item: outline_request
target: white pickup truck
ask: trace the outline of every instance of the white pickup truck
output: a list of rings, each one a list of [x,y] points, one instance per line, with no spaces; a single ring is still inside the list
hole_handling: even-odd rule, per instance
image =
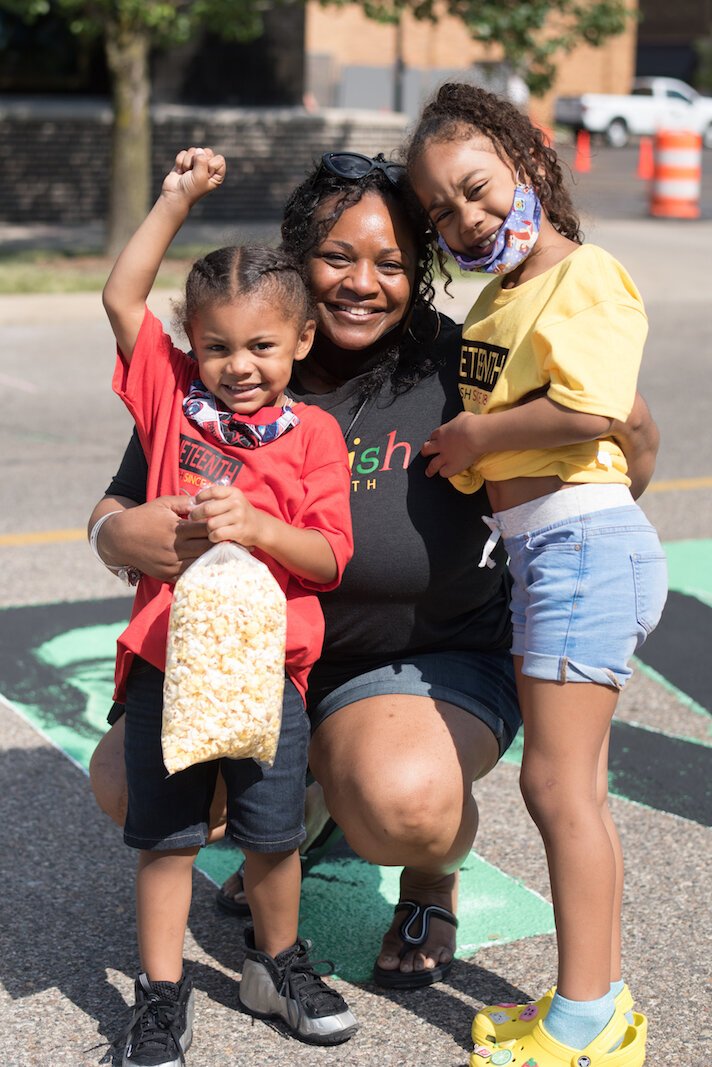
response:
[[[605,136],[608,143],[615,147],[624,147],[632,136],[653,135],[658,129],[669,128],[701,132],[705,147],[712,147],[712,97],[702,96],[684,82],[666,77],[642,77],[635,79],[631,95],[588,93],[574,97],[560,97],[556,100],[554,119],[556,124]]]

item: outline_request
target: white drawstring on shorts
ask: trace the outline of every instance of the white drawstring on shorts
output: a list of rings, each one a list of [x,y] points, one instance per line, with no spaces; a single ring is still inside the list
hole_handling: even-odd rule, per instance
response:
[[[481,568],[485,566],[491,569],[496,566],[496,562],[490,558],[501,536],[497,521],[493,518],[486,515],[481,515],[482,520],[490,530],[490,535],[483,547],[481,558],[478,567]]]

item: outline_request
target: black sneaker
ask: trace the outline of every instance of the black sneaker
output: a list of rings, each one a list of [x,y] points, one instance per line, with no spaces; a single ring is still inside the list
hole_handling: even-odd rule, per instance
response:
[[[127,1035],[121,1067],[181,1067],[185,1062],[184,1052],[189,1048],[192,1038],[192,1027],[194,1007],[194,995],[190,979],[184,977],[179,984],[168,982],[150,982],[146,974],[142,972],[135,981],[135,1007]]]
[[[335,1045],[347,1041],[358,1030],[358,1023],[340,994],[326,985],[321,974],[315,968],[317,963],[329,963],[325,961],[310,962],[311,941],[298,939],[295,945],[274,958],[255,949],[253,931],[250,926],[245,932],[246,954],[239,994],[240,1003],[251,1014],[259,1018],[280,1018],[294,1036],[306,1042],[321,1045]]]

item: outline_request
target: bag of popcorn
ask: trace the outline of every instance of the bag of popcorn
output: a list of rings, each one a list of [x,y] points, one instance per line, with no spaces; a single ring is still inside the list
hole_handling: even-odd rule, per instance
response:
[[[170,616],[163,697],[162,746],[165,767],[170,774],[200,762],[226,757],[235,759],[252,758],[269,766],[273,764],[280,732],[285,666],[286,598],[267,566],[234,542],[223,542],[208,550],[191,565],[176,582]]]

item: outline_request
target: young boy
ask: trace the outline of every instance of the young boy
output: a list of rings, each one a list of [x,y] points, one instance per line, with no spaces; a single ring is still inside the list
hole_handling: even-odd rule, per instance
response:
[[[323,982],[308,960],[309,943],[298,938],[300,871],[298,847],[304,837],[303,814],[309,728],[303,704],[308,674],[321,649],[324,625],[316,591],[335,587],[353,551],[348,498],[350,483],[347,452],[336,421],[320,410],[291,402],[286,393],[293,362],[304,358],[312,345],[315,323],[309,316],[309,299],[298,267],[282,253],[266,248],[226,248],[210,254],[192,267],[180,316],[197,362],[175,347],[145,305],[164,254],[194,203],[224,181],[226,161],[206,148],[180,152],[154,207],[119,256],[103,292],[104,303],[119,348],[113,386],[132,413],[148,462],[148,499],[183,491],[194,497],[197,476],[203,485],[192,508],[186,496],[186,514],[206,523],[210,541],[232,540],[246,546],[268,565],[287,597],[286,679],[280,740],[273,768],[263,769],[251,760],[221,760],[228,796],[228,833],[246,853],[245,887],[255,927],[246,934],[247,951],[240,993],[242,1006],[257,1016],[280,1016],[295,1036],[320,1045],[346,1041],[358,1026],[342,997]],[[180,1064],[192,1038],[193,993],[182,960],[194,858],[208,837],[208,812],[219,764],[200,763],[169,777],[163,765],[160,742],[163,676],[171,586],[143,575],[128,628],[118,641],[116,699],[126,703],[126,760],[129,798],[124,840],[139,851],[137,882],[137,929],[142,972],[136,982],[136,1007],[123,1058],[124,1067],[164,1067]]]

